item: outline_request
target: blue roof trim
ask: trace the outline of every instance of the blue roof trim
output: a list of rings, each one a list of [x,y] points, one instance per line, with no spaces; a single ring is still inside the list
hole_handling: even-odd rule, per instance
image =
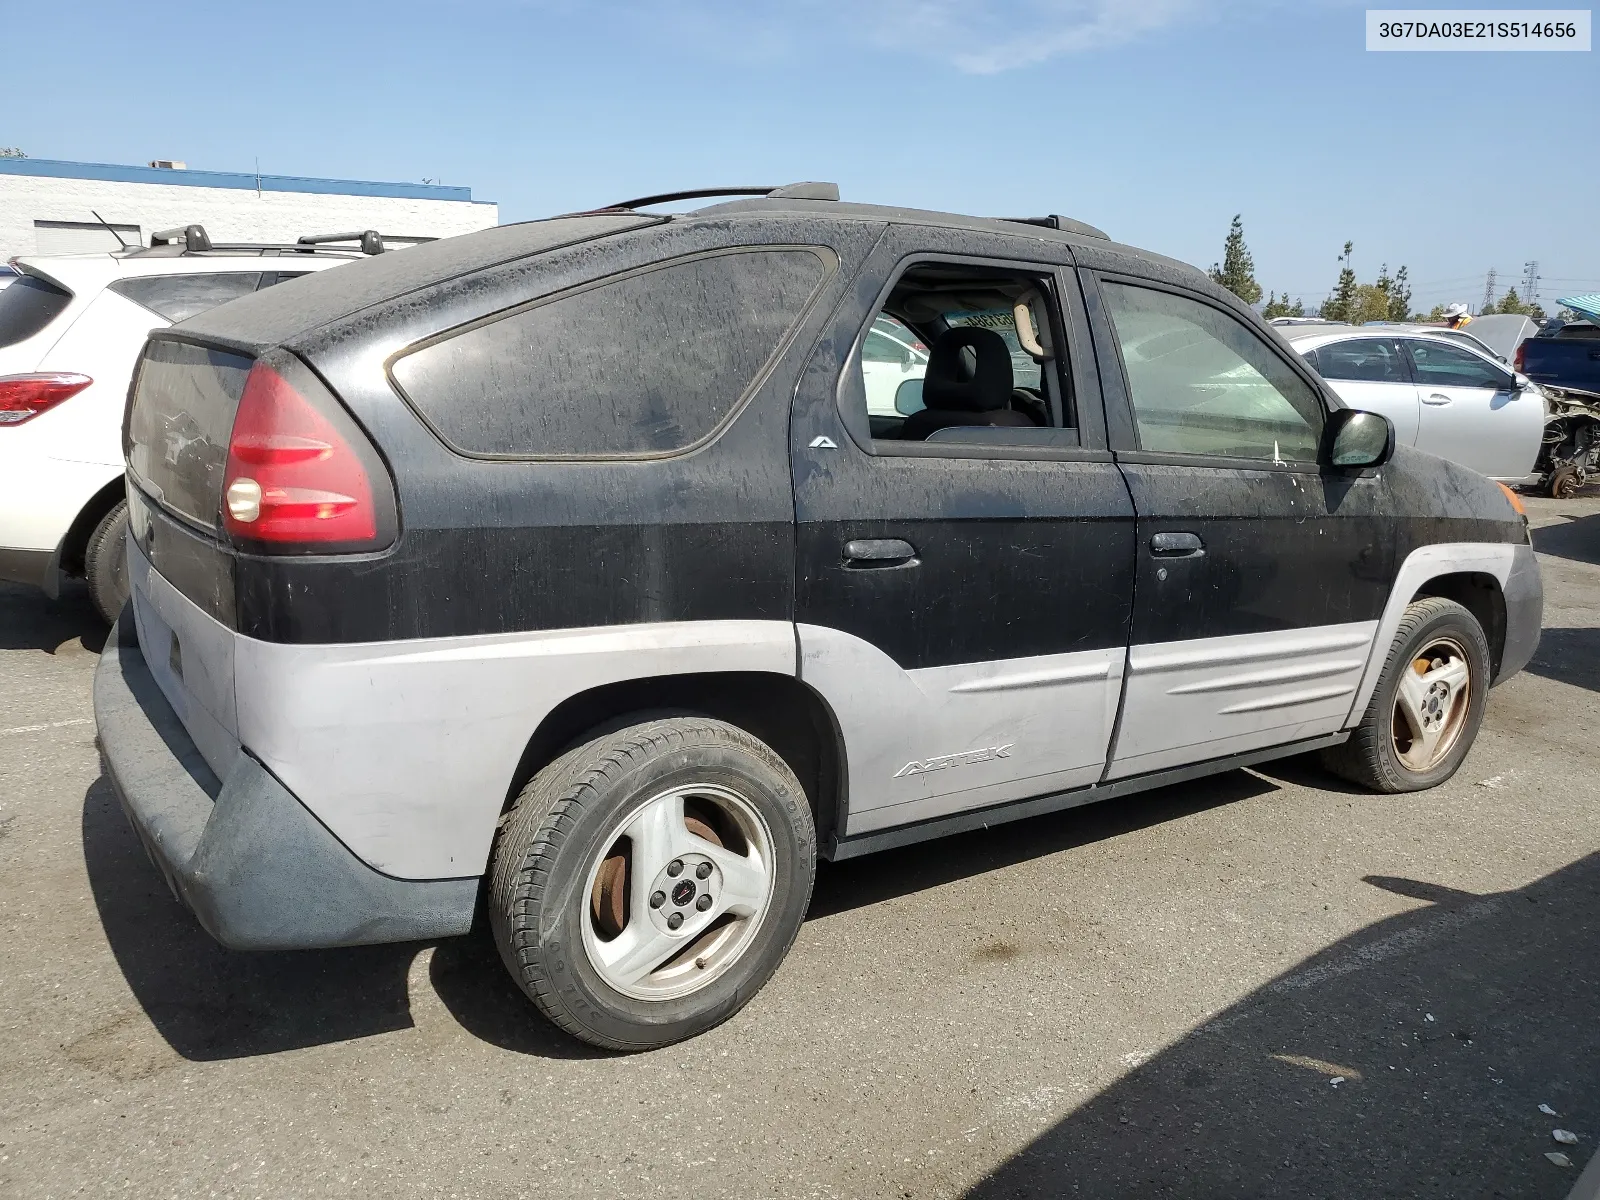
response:
[[[0,158],[0,175],[12,175],[231,189],[288,192],[471,202],[471,187],[357,181],[245,173],[171,169],[25,158]]]

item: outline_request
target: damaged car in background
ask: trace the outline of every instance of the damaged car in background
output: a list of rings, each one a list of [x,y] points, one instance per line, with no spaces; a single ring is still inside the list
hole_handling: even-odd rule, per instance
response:
[[[1536,336],[1524,340],[1515,351],[1515,366],[1537,384],[1546,396],[1547,418],[1537,466],[1540,486],[1559,499],[1573,496],[1600,462],[1600,293],[1563,299],[1558,303],[1578,316],[1578,320],[1548,322]]]

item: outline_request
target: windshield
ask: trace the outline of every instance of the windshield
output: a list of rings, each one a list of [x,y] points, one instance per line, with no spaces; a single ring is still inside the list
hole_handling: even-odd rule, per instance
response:
[[[66,308],[71,299],[70,293],[36,276],[24,276],[0,290],[0,348],[16,345],[39,333]]]

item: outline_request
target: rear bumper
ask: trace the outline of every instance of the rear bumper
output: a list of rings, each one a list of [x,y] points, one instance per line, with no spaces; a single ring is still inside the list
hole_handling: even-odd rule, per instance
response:
[[[1498,684],[1521,670],[1533,656],[1541,635],[1543,595],[1541,575],[1533,547],[1517,546],[1511,569],[1502,588],[1506,614],[1505,634],[1499,667],[1494,683]]]
[[[176,896],[220,943],[235,949],[301,949],[426,939],[465,934],[472,924],[479,879],[404,881],[378,873],[354,856],[276,778],[247,753],[240,753],[220,782],[208,766],[149,672],[134,632],[131,611],[126,609],[104,651],[95,676],[94,702],[103,766],[135,831]]]

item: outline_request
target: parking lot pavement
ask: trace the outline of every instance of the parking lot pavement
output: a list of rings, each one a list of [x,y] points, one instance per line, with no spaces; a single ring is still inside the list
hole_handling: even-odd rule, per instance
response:
[[[1299,760],[823,869],[812,912],[786,965],[743,1014],[699,1040],[635,1058],[595,1054],[548,1029],[511,985],[484,939],[336,952],[242,956],[217,949],[173,901],[136,842],[98,770],[88,689],[102,636],[81,591],[56,602],[0,587],[0,1195],[314,1195],[807,1196],[1564,1196],[1600,1137],[1600,809],[1594,802],[1600,682],[1600,500],[1529,501],[1545,572],[1547,633],[1530,670],[1493,693],[1480,740],[1455,781],[1432,792],[1390,799],[1351,792]],[[1581,1136],[1572,1148],[1551,1141],[1558,1125]]]

